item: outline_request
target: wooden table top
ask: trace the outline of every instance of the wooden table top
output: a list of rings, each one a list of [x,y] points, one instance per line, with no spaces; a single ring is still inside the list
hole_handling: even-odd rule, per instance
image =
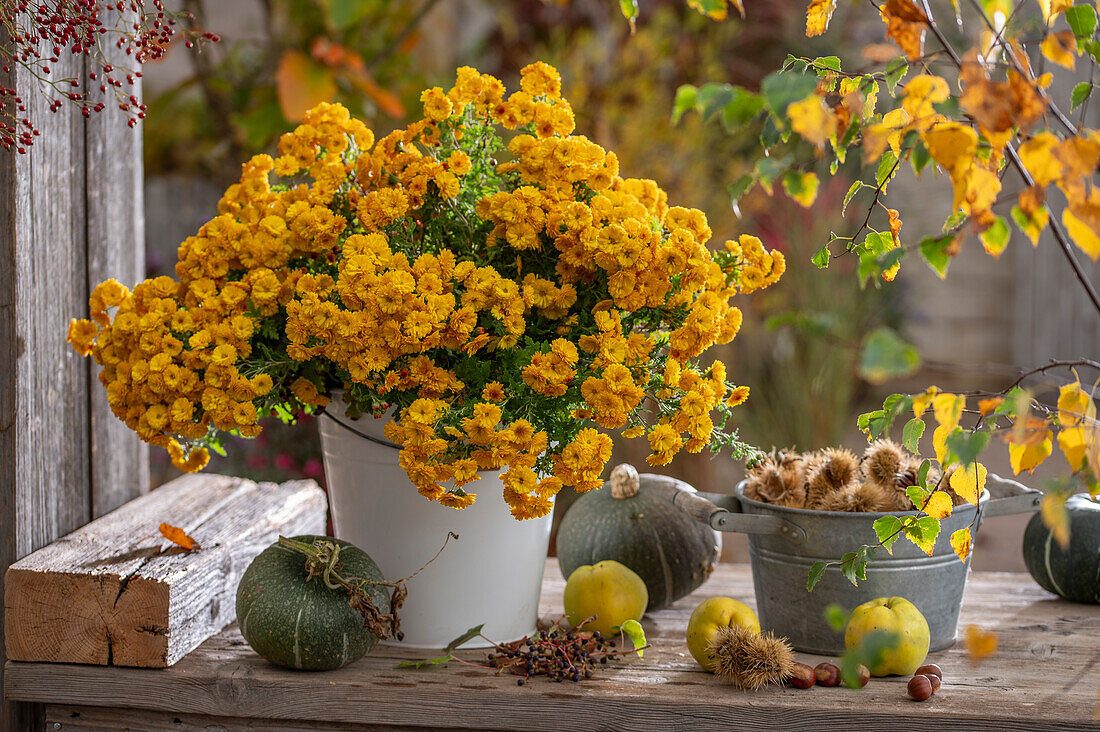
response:
[[[801,730],[1100,729],[1100,606],[1067,603],[1040,589],[1026,573],[973,573],[968,581],[959,634],[970,624],[998,634],[997,653],[975,664],[961,645],[928,657],[943,668],[944,686],[931,700],[917,704],[905,695],[906,678],[873,679],[863,690],[815,687],[809,690],[776,687],[756,692],[737,690],[698,668],[683,642],[689,612],[705,597],[725,595],[755,604],[748,565],[721,565],[704,587],[665,610],[647,616],[643,624],[653,647],[643,657],[600,667],[593,680],[557,683],[540,676],[519,688],[514,677],[453,663],[427,670],[394,669],[398,661],[425,655],[386,646],[342,670],[319,673],[296,672],[273,667],[250,650],[234,626],[204,643],[174,666],[163,670],[10,662],[5,667],[5,692],[9,699],[47,703],[47,729],[107,729],[120,724],[143,729],[232,728],[256,728],[263,719],[283,729],[340,729],[377,727],[489,729],[496,730],[565,729],[691,730],[796,728]],[[540,614],[544,617],[560,616],[564,583],[554,559],[547,565]],[[799,653],[799,660],[813,665],[823,659]],[[477,660],[485,651],[466,651],[464,657]]]

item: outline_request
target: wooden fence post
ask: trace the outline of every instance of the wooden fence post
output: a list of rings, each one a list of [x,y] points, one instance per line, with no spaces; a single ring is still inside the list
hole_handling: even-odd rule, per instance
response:
[[[41,134],[23,156],[0,148],[0,574],[13,562],[148,489],[147,449],[111,415],[89,359],[80,358],[65,341],[70,318],[86,316],[89,287],[110,276],[130,286],[143,275],[143,245],[140,129],[127,128],[124,114],[109,103],[105,111],[85,121],[74,105],[66,104],[53,114],[36,79],[14,63],[0,83],[18,90]],[[37,725],[41,710],[5,703],[0,711],[0,729],[22,730]],[[51,69],[53,79],[86,78],[84,59],[65,55]]]

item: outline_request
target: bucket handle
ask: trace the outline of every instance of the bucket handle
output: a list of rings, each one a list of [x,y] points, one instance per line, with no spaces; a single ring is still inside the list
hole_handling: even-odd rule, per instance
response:
[[[1027,487],[1013,480],[1007,479],[992,473],[988,475],[986,487],[990,494],[990,498],[983,512],[983,518],[998,516],[1033,512],[1039,509],[1043,495],[1042,491]]]
[[[748,514],[741,512],[740,502],[733,496],[722,496],[723,503],[729,503],[732,510],[719,506],[696,493],[680,489],[673,496],[673,504],[694,519],[718,531],[751,534],[770,534],[784,538],[794,544],[802,544],[806,538],[805,531],[800,527],[777,516],[758,514]]]

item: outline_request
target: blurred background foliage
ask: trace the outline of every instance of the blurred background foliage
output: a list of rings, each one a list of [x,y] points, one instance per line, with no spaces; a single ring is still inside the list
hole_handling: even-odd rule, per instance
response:
[[[763,447],[796,445],[805,450],[846,441],[867,398],[868,386],[857,377],[859,343],[875,327],[899,324],[889,290],[853,287],[852,262],[838,261],[826,272],[808,263],[832,230],[841,228],[840,201],[847,186],[840,180],[823,187],[813,208],[803,209],[777,188],[773,196],[750,194],[733,207],[726,185],[748,171],[750,154],[759,143],[753,131],[732,134],[694,114],[672,124],[673,103],[678,86],[720,80],[753,88],[805,42],[802,31],[803,0],[780,0],[754,4],[749,20],[711,21],[680,0],[646,0],[634,34],[615,3],[604,0],[424,0],[418,2],[355,0],[183,0],[198,25],[221,34],[222,41],[201,51],[180,48],[146,72],[149,113],[145,126],[146,176],[172,181],[169,194],[147,198],[147,220],[154,222],[180,208],[183,191],[206,185],[205,218],[213,215],[218,192],[238,176],[241,163],[257,152],[269,151],[313,103],[329,99],[341,102],[383,134],[419,112],[418,92],[429,85],[450,86],[457,66],[470,64],[516,87],[520,68],[537,59],[556,65],[577,117],[577,130],[617,153],[625,175],[657,180],[673,202],[705,211],[714,230],[713,244],[749,231],[788,256],[785,278],[747,306],[743,330],[733,343],[712,352],[730,367],[731,378],[752,388],[750,400],[740,411],[738,426],[745,441]],[[227,457],[215,459],[208,469],[268,480],[321,476],[319,446],[313,425],[289,428],[272,419],[259,440],[231,443]],[[664,472],[689,476],[699,485],[731,487],[740,470],[699,455],[682,455]],[[151,271],[170,271],[178,242],[198,225],[149,238],[147,246]],[[647,446],[617,444],[615,460],[643,463]],[[166,460],[153,466],[157,484],[174,475]]]

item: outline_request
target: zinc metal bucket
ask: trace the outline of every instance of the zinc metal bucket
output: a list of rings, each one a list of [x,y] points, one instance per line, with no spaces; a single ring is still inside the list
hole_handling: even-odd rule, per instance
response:
[[[834,631],[825,618],[826,608],[835,604],[848,611],[874,598],[900,596],[912,602],[927,619],[930,631],[930,651],[944,650],[955,644],[959,613],[970,563],[960,561],[951,548],[949,538],[952,532],[970,525],[974,535],[985,517],[1037,511],[1042,493],[990,474],[978,507],[968,504],[957,506],[942,523],[931,557],[902,536],[892,546],[892,556],[880,547],[873,550],[866,571],[867,578],[853,587],[836,563],[827,568],[811,593],[806,588],[810,568],[816,561],[837,562],[846,553],[878,542],[872,523],[883,515],[908,516],[918,512],[864,513],[809,510],[762,503],[744,496],[745,482],[738,485],[734,495],[677,493],[673,502],[701,522],[721,531],[748,533],[749,551],[760,627],[786,638],[797,651],[836,656],[845,651],[843,632]]]

